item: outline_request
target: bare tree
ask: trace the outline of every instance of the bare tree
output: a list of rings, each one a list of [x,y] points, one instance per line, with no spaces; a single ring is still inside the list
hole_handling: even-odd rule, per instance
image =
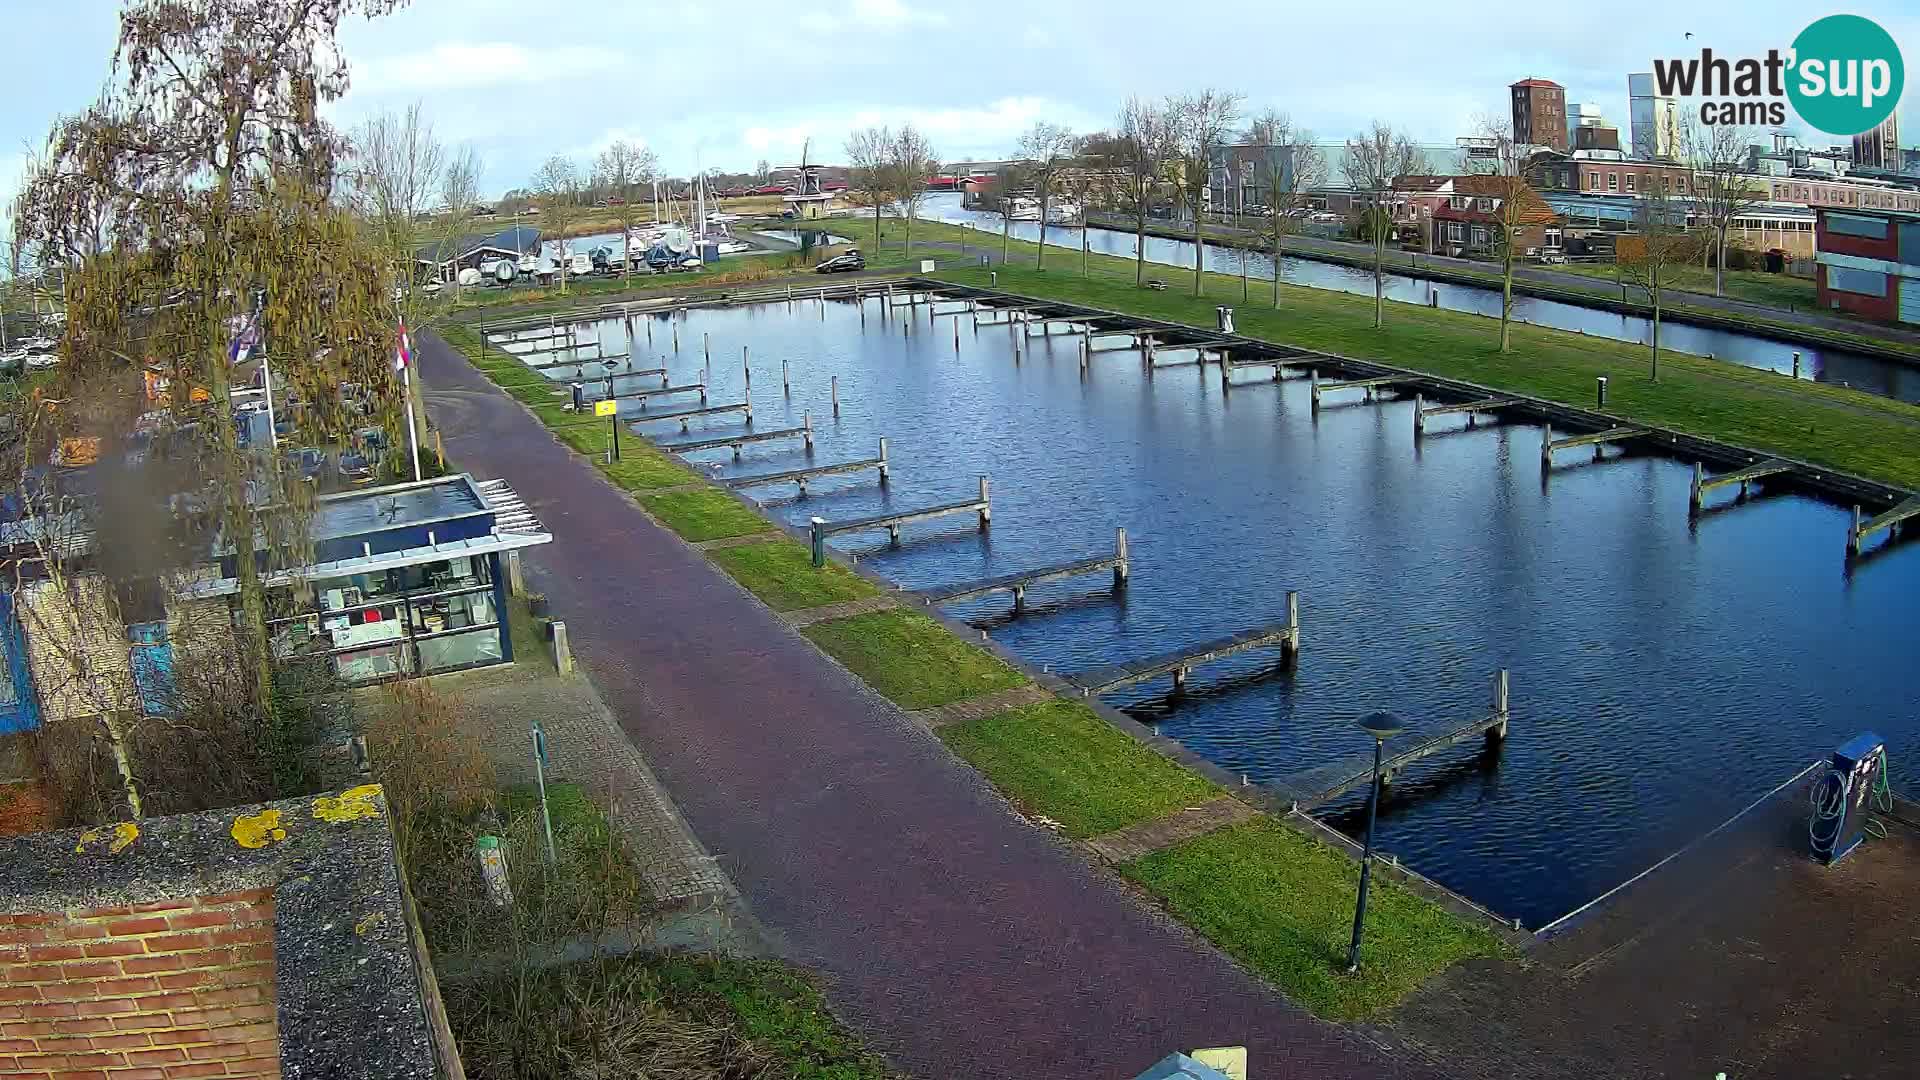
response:
[[[1767,188],[1745,172],[1748,145],[1758,140],[1755,131],[1735,126],[1714,125],[1703,128],[1690,123],[1682,129],[1683,154],[1692,173],[1692,201],[1695,212],[1711,233],[1713,243],[1703,247],[1703,255],[1710,254],[1714,265],[1714,294],[1724,295],[1724,271],[1728,253],[1730,230],[1735,220],[1767,201]]]
[[[1116,142],[1117,165],[1120,172],[1120,199],[1134,217],[1136,237],[1136,287],[1144,287],[1144,252],[1147,220],[1153,200],[1165,178],[1172,157],[1174,132],[1172,101],[1156,103],[1132,96],[1122,108]]]
[[[872,206],[875,225],[874,254],[878,253],[882,245],[881,213],[891,194],[893,177],[890,167],[895,141],[892,131],[886,126],[873,126],[854,132],[846,141],[845,150],[849,163],[849,186],[855,195]]]
[[[531,185],[540,201],[545,224],[552,229],[557,242],[558,282],[561,293],[565,294],[569,261],[565,242],[566,234],[578,207],[580,181],[573,161],[562,155],[553,155],[542,164],[532,178]]]
[[[885,172],[889,178],[888,186],[899,203],[905,220],[906,250],[910,256],[912,225],[929,182],[940,171],[940,164],[927,138],[909,123],[890,141]]]
[[[1269,108],[1252,124],[1247,141],[1262,150],[1262,160],[1256,165],[1256,176],[1261,187],[1266,191],[1267,225],[1274,271],[1273,304],[1279,306],[1284,237],[1296,229],[1299,210],[1304,209],[1305,193],[1326,181],[1326,164],[1324,156],[1307,131],[1295,129],[1288,114]]]
[[[1020,137],[1017,151],[1024,163],[1026,176],[1035,187],[1039,203],[1039,246],[1036,256],[1036,268],[1043,267],[1048,212],[1058,171],[1074,152],[1075,140],[1071,130],[1065,126],[1039,121]],[[1003,211],[1010,216],[1010,207]]]
[[[657,155],[650,149],[636,146],[624,140],[616,140],[603,150],[596,162],[595,171],[596,182],[607,190],[609,200],[614,206],[621,227],[623,258],[622,277],[629,276],[633,260],[632,234],[640,189],[653,181],[657,172]]]
[[[423,115],[421,103],[415,102],[401,112],[386,112],[367,119],[352,133],[354,160],[348,175],[349,187],[356,209],[380,231],[382,242],[399,257],[410,258],[418,237],[418,227],[439,191],[447,162],[446,150]]]
[[[1635,200],[1633,234],[1616,237],[1616,265],[1623,281],[1640,289],[1647,297],[1651,310],[1649,343],[1650,351],[1650,380],[1658,380],[1663,293],[1674,271],[1690,262],[1696,247],[1695,238],[1685,229],[1686,203],[1674,194],[1663,178],[1655,177]]]
[[[1477,199],[1491,198],[1497,255],[1501,262],[1502,290],[1499,347],[1501,353],[1510,352],[1510,338],[1514,271],[1522,230],[1554,223],[1558,217],[1527,181],[1525,151],[1513,138],[1509,121],[1489,118],[1480,123],[1481,136],[1492,145],[1492,153],[1483,160],[1478,174],[1455,181],[1467,188],[1459,193]]]
[[[477,151],[469,144],[461,147],[449,160],[441,180],[440,191],[445,217],[442,231],[458,256],[463,245],[463,238],[475,219],[475,210],[479,197],[478,187],[481,167]],[[455,294],[456,304],[462,297],[462,287],[457,270],[455,276]]]
[[[1411,138],[1376,120],[1368,130],[1347,141],[1343,166],[1348,183],[1366,196],[1367,201],[1363,216],[1374,251],[1375,309],[1374,325],[1376,329],[1384,326],[1384,258],[1386,247],[1394,231],[1392,192],[1395,178],[1418,171],[1423,157]]]
[[[1174,174],[1177,185],[1193,215],[1194,235],[1194,295],[1199,296],[1202,288],[1205,248],[1202,210],[1208,201],[1215,155],[1227,142],[1239,121],[1241,94],[1210,88],[1197,94],[1180,99],[1174,107]]]
[[[755,165],[754,178],[757,184],[763,186],[769,182],[771,171],[770,162],[762,157]]]

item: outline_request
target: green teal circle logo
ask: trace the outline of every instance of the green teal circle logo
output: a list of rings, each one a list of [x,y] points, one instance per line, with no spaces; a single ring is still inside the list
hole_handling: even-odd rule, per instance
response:
[[[1874,21],[1856,15],[1829,15],[1807,26],[1794,41],[1787,91],[1796,113],[1808,124],[1830,135],[1847,136],[1869,131],[1893,113],[1900,100],[1904,84],[1904,70],[1900,50],[1892,37]]]

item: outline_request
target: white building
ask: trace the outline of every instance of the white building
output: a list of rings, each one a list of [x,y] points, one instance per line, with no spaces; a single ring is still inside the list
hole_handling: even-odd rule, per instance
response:
[[[1675,160],[1679,155],[1680,128],[1678,103],[1676,98],[1659,96],[1653,73],[1636,73],[1629,75],[1630,118],[1630,144],[1632,156],[1637,159],[1656,160]]]

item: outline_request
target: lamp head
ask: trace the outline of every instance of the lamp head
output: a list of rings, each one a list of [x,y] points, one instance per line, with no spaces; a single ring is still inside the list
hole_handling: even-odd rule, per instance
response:
[[[1383,712],[1373,712],[1358,720],[1357,725],[1376,740],[1383,741],[1404,731],[1406,727],[1405,723],[1391,713]]]

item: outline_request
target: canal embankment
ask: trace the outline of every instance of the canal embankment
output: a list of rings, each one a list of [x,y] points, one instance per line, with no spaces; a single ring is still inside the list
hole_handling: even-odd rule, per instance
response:
[[[1746,334],[1755,333],[1791,344],[1835,348],[1881,360],[1920,366],[1920,348],[1898,330],[1886,331],[1869,323],[1843,327],[1832,325],[1834,319],[1670,289],[1663,294],[1662,321]],[[1627,290],[1607,286],[1597,279],[1590,284],[1542,280],[1523,265],[1515,272],[1514,293],[1643,319],[1651,315],[1651,303]],[[1384,271],[1438,282],[1499,291],[1503,278],[1495,267],[1476,268],[1464,260],[1406,252],[1394,247],[1384,255]],[[1284,255],[1369,271],[1374,267],[1371,253],[1349,244],[1310,237],[1288,236],[1283,245]],[[1264,254],[1271,253],[1271,242],[1249,229],[1208,223],[1201,228],[1209,245]],[[1145,235],[1179,242],[1192,242],[1192,228],[1150,219]],[[1133,234],[1137,224],[1125,215],[1089,213],[1088,225]]]
[[[838,553],[816,569],[806,546],[758,507],[638,439],[624,441],[621,461],[608,461],[609,426],[571,414],[553,384],[509,354],[485,345],[476,329],[457,325],[447,331],[448,342],[659,523],[696,548],[841,666],[900,707],[995,784],[1024,819],[1059,836],[1146,890],[1175,915],[1300,1003],[1327,1018],[1351,1020],[1377,1015],[1434,974],[1467,957],[1496,955],[1530,942],[1503,918],[1393,862],[1376,869],[1389,885],[1374,898],[1367,947],[1393,962],[1368,964],[1357,978],[1340,973],[1357,877],[1356,849],[1345,836],[1097,700],[1082,700],[1078,688],[1023,661],[965,624],[903,600],[890,584]],[[1270,811],[1263,815],[1219,809],[1227,804]]]

